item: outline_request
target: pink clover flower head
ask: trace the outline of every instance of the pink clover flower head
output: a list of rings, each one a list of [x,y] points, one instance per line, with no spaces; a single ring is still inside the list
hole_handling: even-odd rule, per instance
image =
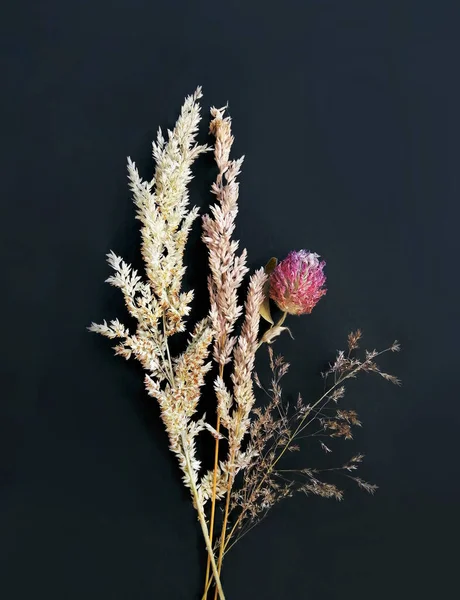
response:
[[[304,250],[290,252],[285,259],[278,264],[271,274],[269,284],[269,296],[283,312],[296,315],[311,313],[314,307],[327,290],[323,287],[326,280],[323,270],[326,263],[318,260],[320,255]]]

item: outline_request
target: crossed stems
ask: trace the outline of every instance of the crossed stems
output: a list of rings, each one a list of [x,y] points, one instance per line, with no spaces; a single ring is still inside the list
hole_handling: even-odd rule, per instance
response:
[[[217,567],[219,575],[220,576],[224,554],[229,542],[230,538],[234,532],[235,526],[231,531],[229,537],[226,536],[231,494],[234,481],[234,475],[229,475],[226,493],[226,500],[218,560]],[[213,540],[215,517],[217,476],[219,461],[219,436],[216,436],[215,449],[213,479],[211,502],[211,508],[209,534],[212,544]],[[270,327],[264,335],[257,347],[258,350],[265,340],[270,344],[270,333],[280,329],[288,313],[283,312],[278,322]],[[208,553],[204,592],[202,600],[206,600],[209,588],[212,582],[211,572],[211,566],[212,556]],[[219,377],[223,379],[224,364],[219,365]],[[220,417],[217,413],[216,431],[220,433]],[[218,590],[216,586],[214,600],[217,600]],[[234,457],[231,457],[230,463],[232,463]]]
[[[225,596],[222,587],[220,579],[220,573],[217,568],[212,545],[212,534],[210,535],[206,521],[205,514],[198,495],[198,491],[195,484],[193,474],[190,458],[183,433],[181,441],[186,463],[186,469],[188,473],[192,493],[198,514],[198,518],[200,523],[208,554],[208,558],[216,585],[216,594],[221,600],[225,600]],[[174,374],[168,342],[165,318],[163,314],[163,329],[169,369],[168,379],[171,386],[174,387]]]

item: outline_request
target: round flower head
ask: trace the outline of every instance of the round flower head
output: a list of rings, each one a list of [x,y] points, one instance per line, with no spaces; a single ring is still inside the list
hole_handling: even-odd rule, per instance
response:
[[[281,310],[287,313],[297,315],[310,313],[319,300],[327,292],[323,286],[326,279],[323,270],[326,263],[318,261],[320,255],[304,250],[290,252],[287,257],[278,264],[271,274],[269,284],[269,295]]]

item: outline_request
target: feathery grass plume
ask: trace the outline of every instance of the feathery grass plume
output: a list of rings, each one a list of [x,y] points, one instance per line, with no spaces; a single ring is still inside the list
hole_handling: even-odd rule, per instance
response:
[[[213,107],[210,112],[213,118],[210,125],[210,131],[215,137],[214,153],[219,172],[211,190],[219,202],[210,207],[211,214],[204,215],[202,219],[203,234],[202,238],[208,249],[210,272],[208,280],[211,308],[210,313],[216,334],[214,345],[214,359],[220,366],[229,363],[236,338],[233,333],[235,325],[242,312],[242,308],[238,302],[238,291],[248,270],[246,265],[247,253],[245,249],[237,256],[239,242],[232,239],[238,208],[239,184],[237,180],[244,157],[231,161],[229,157],[234,138],[231,131],[231,117],[224,118],[224,109],[217,109]]]
[[[242,442],[250,427],[250,414],[255,402],[253,387],[253,375],[255,354],[258,347],[259,315],[259,308],[263,298],[263,289],[266,279],[263,269],[259,269],[251,277],[245,307],[245,319],[235,348],[233,361],[234,367],[231,377],[232,384],[232,393],[228,388],[222,378],[218,376],[215,382],[215,389],[218,401],[218,410],[221,421],[228,432],[228,458],[220,464],[228,480],[234,479],[235,475],[248,464],[249,457],[251,453],[250,449],[243,452],[242,447]]]
[[[238,338],[234,333],[235,324],[244,311],[238,302],[238,291],[248,270],[246,263],[246,249],[238,255],[238,241],[232,239],[238,208],[239,184],[237,180],[244,157],[236,160],[229,159],[234,139],[231,129],[231,118],[224,116],[225,108],[219,109],[212,107],[210,131],[215,138],[214,156],[219,172],[211,190],[218,200],[210,209],[211,214],[203,216],[203,240],[208,249],[210,270],[208,285],[211,307],[210,313],[215,333],[213,358],[219,366],[219,372],[215,382],[215,390],[218,401],[217,414],[217,431],[223,425],[228,431],[229,450],[227,461],[219,461],[219,440],[216,440],[214,470],[206,475],[205,481],[211,492],[212,503],[210,521],[210,527],[213,532],[216,499],[228,495],[235,475],[248,461],[248,454],[241,451],[242,440],[249,427],[249,414],[254,401],[252,389],[252,374],[258,341],[259,321],[259,309],[263,299],[263,287],[267,278],[261,269],[250,278],[247,300],[245,304],[245,317],[241,332]],[[232,377],[233,395],[226,389],[223,378],[224,367],[233,358],[234,367]],[[209,578],[209,567],[206,572],[205,595]]]
[[[226,389],[221,370],[215,382],[215,388],[218,400],[218,415],[228,431],[229,456],[234,455],[233,461],[222,463],[227,473],[237,473],[238,463],[233,464],[239,454],[241,442],[249,427],[248,417],[254,402],[252,377],[255,354],[257,349],[260,316],[259,309],[264,297],[264,286],[268,278],[261,268],[251,276],[245,306],[245,316],[240,335],[234,336],[234,327],[243,310],[238,301],[238,291],[247,272],[245,249],[237,256],[239,242],[232,239],[238,207],[239,185],[237,180],[244,157],[230,161],[230,153],[234,138],[232,134],[230,117],[224,117],[225,108],[219,109],[213,107],[211,111],[212,119],[209,130],[215,137],[215,158],[219,171],[216,181],[212,186],[212,191],[219,202],[211,207],[211,214],[203,217],[203,240],[208,249],[211,274],[208,279],[211,307],[210,314],[215,332],[214,359],[221,368],[233,358],[233,372],[231,377],[233,385],[233,395]]]
[[[169,438],[170,448],[177,456],[185,485],[190,488],[194,506],[197,511],[220,598],[224,599],[204,513],[199,477],[200,463],[196,456],[195,441],[199,432],[206,428],[217,434],[203,419],[194,419],[204,377],[211,365],[208,359],[214,333],[212,320],[208,317],[198,323],[185,351],[177,357],[171,358],[168,342],[170,336],[185,329],[184,318],[189,314],[193,291],[181,292],[181,284],[185,269],[183,258],[185,246],[191,226],[198,214],[198,208],[188,209],[189,200],[187,186],[192,178],[191,167],[195,159],[209,148],[195,142],[200,117],[201,90],[199,87],[194,94],[186,98],[179,117],[173,130],[168,132],[167,141],[160,130],[153,151],[156,167],[153,179],[148,182],[141,179],[134,163],[128,158],[129,181],[141,226],[142,243],[141,250],[147,277],[147,282],[133,268],[112,252],[108,256],[108,262],[115,272],[107,281],[122,290],[128,311],[137,321],[136,333],[132,333],[117,320],[91,325],[90,330],[112,339],[119,339],[114,351],[127,359],[132,356],[138,359],[146,371],[145,382],[148,393],[158,401],[163,422]]]
[[[254,448],[250,445],[243,451],[243,441],[250,428],[250,414],[255,402],[253,387],[253,372],[256,352],[259,346],[258,339],[260,316],[260,307],[264,299],[264,287],[267,280],[267,276],[262,268],[251,275],[245,308],[245,317],[241,332],[234,350],[233,364],[234,368],[231,377],[233,393],[228,390],[223,379],[218,377],[215,384],[220,420],[227,430],[228,434],[228,456],[226,461],[221,462],[221,468],[227,480],[226,499],[219,549],[218,568],[220,573],[223,560],[232,487],[237,473],[249,465],[255,454]],[[217,588],[215,596],[217,599]]]
[[[243,312],[243,308],[238,302],[238,292],[245,276],[249,270],[246,264],[247,256],[246,248],[238,255],[239,241],[232,239],[235,228],[235,221],[238,211],[239,184],[237,180],[244,157],[237,160],[230,160],[230,153],[234,139],[231,129],[231,117],[224,117],[225,108],[218,109],[211,107],[211,115],[210,132],[215,138],[214,155],[219,171],[211,190],[218,202],[210,207],[210,213],[202,217],[202,239],[208,249],[210,272],[208,279],[208,287],[210,299],[210,317],[215,331],[213,357],[219,368],[218,380],[223,378],[224,366],[230,362],[237,339],[233,329]],[[216,462],[213,473],[207,475],[207,481],[213,480],[213,505],[216,497],[222,497],[225,493],[225,480]],[[221,412],[218,406],[217,430],[220,428]],[[219,446],[216,439],[216,461]]]
[[[202,217],[202,239],[208,249],[210,272],[208,279],[208,287],[210,299],[210,315],[215,332],[213,356],[219,368],[218,377],[222,379],[225,365],[230,362],[233,349],[237,339],[234,333],[235,325],[243,310],[238,301],[238,291],[248,270],[246,264],[247,254],[244,248],[241,254],[237,254],[239,243],[232,238],[235,228],[235,221],[238,211],[239,184],[237,180],[244,157],[237,160],[230,160],[230,153],[234,140],[231,129],[231,117],[224,117],[225,108],[218,109],[212,106],[211,113],[210,133],[215,137],[214,156],[219,171],[211,190],[218,202],[210,207],[210,213]],[[213,541],[216,500],[225,496],[226,484],[224,475],[219,467],[219,440],[217,436],[215,444],[213,472],[206,473],[202,480],[200,490],[204,496],[211,499],[210,536]],[[210,569],[210,558],[208,557],[205,580],[205,590],[209,581]],[[220,413],[217,409],[216,431],[220,431]]]

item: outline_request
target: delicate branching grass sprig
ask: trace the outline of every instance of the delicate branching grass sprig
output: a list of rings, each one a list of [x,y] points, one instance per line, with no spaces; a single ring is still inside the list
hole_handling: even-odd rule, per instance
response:
[[[167,141],[159,130],[152,152],[157,165],[154,177],[149,183],[141,179],[134,163],[128,158],[129,181],[137,211],[137,217],[141,222],[142,252],[147,278],[146,283],[133,268],[112,252],[108,256],[108,261],[115,273],[107,281],[121,289],[129,312],[137,321],[136,333],[132,333],[117,320],[91,325],[90,330],[119,341],[114,351],[127,359],[133,356],[139,360],[146,371],[145,382],[148,393],[158,401],[163,422],[169,438],[170,448],[177,456],[185,485],[190,489],[209,555],[218,594],[224,600],[224,596],[204,514],[204,495],[200,488],[199,472],[200,462],[196,455],[195,440],[200,431],[207,429],[218,435],[203,419],[194,420],[204,378],[211,365],[208,359],[214,332],[212,320],[208,317],[198,323],[185,351],[177,357],[171,358],[168,341],[170,336],[185,329],[184,319],[189,313],[193,292],[181,292],[181,284],[185,269],[183,258],[185,246],[191,226],[198,213],[196,208],[188,209],[188,184],[192,178],[191,167],[195,159],[208,148],[195,142],[200,116],[199,100],[202,92],[200,88],[186,99],[174,129],[168,132]]]
[[[327,457],[333,452],[329,440],[340,438],[347,440],[352,439],[352,428],[362,426],[356,412],[339,406],[345,394],[345,385],[348,379],[354,378],[361,372],[374,372],[396,385],[401,384],[397,378],[380,370],[375,359],[385,353],[399,351],[400,347],[397,341],[382,351],[366,351],[361,359],[355,355],[362,332],[358,331],[349,335],[347,352],[339,351],[336,359],[324,375],[326,383],[326,389],[323,395],[312,404],[305,404],[300,395],[295,405],[291,406],[282,399],[281,379],[288,373],[289,366],[280,355],[276,357],[269,346],[269,357],[272,376],[270,387],[266,389],[255,374],[255,383],[270,399],[264,408],[254,408],[250,431],[250,444],[253,450],[252,460],[243,472],[242,487],[233,490],[230,504],[228,532],[224,546],[224,554],[243,536],[265,517],[270,508],[280,500],[297,492],[341,500],[344,492],[336,484],[323,480],[330,474],[340,474],[352,480],[362,489],[373,494],[378,487],[353,475],[363,458],[363,454],[356,454],[344,464],[321,469],[310,467],[299,469],[280,468],[279,462],[287,452],[297,452],[305,440],[318,444]]]

